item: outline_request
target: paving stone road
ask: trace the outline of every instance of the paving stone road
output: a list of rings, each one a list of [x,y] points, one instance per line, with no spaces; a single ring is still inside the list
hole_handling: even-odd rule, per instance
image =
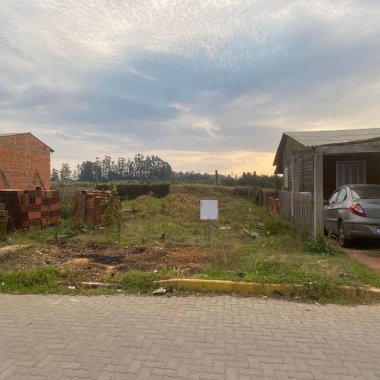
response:
[[[224,296],[196,297],[143,297],[127,296],[105,297],[29,296],[0,295],[0,379],[234,379],[380,379],[380,306],[364,306],[352,307],[308,305],[269,299],[265,300]]]

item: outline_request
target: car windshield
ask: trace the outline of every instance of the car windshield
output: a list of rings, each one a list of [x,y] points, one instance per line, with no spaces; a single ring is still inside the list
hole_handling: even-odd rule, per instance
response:
[[[362,187],[357,187],[351,188],[352,196],[355,199],[380,199],[380,186],[360,186]]]

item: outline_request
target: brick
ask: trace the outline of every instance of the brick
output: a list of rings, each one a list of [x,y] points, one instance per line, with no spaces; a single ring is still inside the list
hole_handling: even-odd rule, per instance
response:
[[[40,141],[31,135],[23,135],[19,134],[11,136],[0,136],[0,170],[4,171],[10,184],[11,188],[33,188],[40,185],[35,173],[38,172],[46,188],[50,188],[50,150]],[[5,184],[0,179],[0,189],[5,188]]]
[[[24,296],[0,294],[0,378],[42,379],[46,378],[99,379],[251,379],[375,379],[379,377],[380,333],[376,328],[380,323],[379,306],[359,306],[353,307],[327,306],[319,307],[273,300],[247,299],[227,296],[154,298],[129,296],[125,297],[69,297],[57,295],[41,296]],[[288,347],[283,346],[282,342],[289,342]]]

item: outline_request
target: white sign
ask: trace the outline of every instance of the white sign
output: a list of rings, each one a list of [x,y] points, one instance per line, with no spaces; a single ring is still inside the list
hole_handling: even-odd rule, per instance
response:
[[[201,200],[200,203],[200,219],[203,220],[217,220],[218,218],[218,200]]]

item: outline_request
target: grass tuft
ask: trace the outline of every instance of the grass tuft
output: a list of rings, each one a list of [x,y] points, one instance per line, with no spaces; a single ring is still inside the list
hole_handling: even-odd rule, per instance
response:
[[[48,267],[50,268],[42,268],[8,271],[0,270],[0,291],[7,293],[30,293],[34,294],[45,293],[50,293],[58,291],[59,286],[58,281],[61,275],[60,269],[58,268]]]
[[[289,224],[284,221],[278,216],[270,216],[265,220],[264,225],[263,231],[266,236],[273,235],[286,234],[291,232],[291,228]]]
[[[329,240],[323,236],[321,235],[316,236],[318,237],[312,237],[310,236],[306,239],[304,247],[305,251],[312,254],[329,255],[336,255],[339,251],[335,244],[334,244]]]

